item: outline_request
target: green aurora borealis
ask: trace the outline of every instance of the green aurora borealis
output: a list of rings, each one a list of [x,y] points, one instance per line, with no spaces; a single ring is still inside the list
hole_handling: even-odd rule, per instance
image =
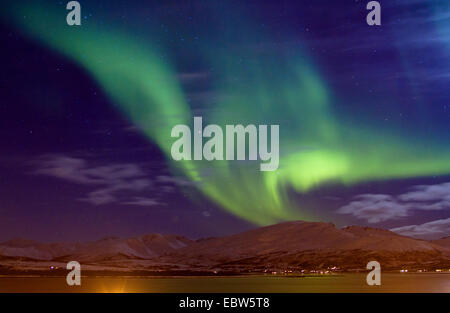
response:
[[[64,24],[66,12],[44,7],[23,5],[11,9],[13,21],[33,38],[73,60],[90,73],[120,111],[142,130],[149,139],[160,147],[175,173],[187,177],[202,193],[229,212],[253,223],[263,225],[291,219],[312,219],[300,204],[289,198],[289,190],[305,193],[326,183],[350,185],[368,181],[450,174],[450,145],[442,138],[425,133],[410,134],[394,127],[384,127],[335,110],[335,92],[308,53],[299,49],[294,52],[284,53],[257,50],[243,44],[255,35],[251,21],[244,25],[235,25],[237,36],[232,44],[227,45],[230,35],[224,32],[211,39],[204,39],[189,52],[206,67],[214,69],[214,78],[210,80],[211,87],[218,96],[216,101],[207,104],[202,114],[206,124],[280,124],[280,168],[273,172],[259,172],[259,162],[201,161],[171,161],[170,150],[174,139],[169,136],[175,124],[191,124],[194,109],[178,76],[177,64],[156,31],[147,30],[153,39],[131,32],[113,21],[91,19],[80,27],[69,27]],[[241,63],[242,59],[249,60],[244,67]],[[362,98],[360,105],[365,105]]]

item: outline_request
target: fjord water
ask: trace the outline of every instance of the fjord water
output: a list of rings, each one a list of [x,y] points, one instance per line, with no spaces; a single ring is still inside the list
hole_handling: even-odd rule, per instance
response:
[[[0,277],[0,292],[118,292],[163,293],[202,292],[223,293],[240,292],[265,293],[286,293],[323,292],[327,293],[344,292],[444,292],[450,292],[450,273],[384,273],[381,278],[381,286],[367,286],[365,274],[350,274],[295,277],[271,276],[208,277],[82,277],[82,286],[68,287],[65,277]]]

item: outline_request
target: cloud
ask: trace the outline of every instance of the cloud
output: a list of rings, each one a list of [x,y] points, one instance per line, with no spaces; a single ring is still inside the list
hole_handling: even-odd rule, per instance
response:
[[[399,196],[398,198],[403,201],[433,201],[437,199],[440,199],[444,201],[450,201],[450,183],[444,183],[436,185],[422,185],[416,186],[411,189],[415,190]]]
[[[137,165],[128,163],[120,164],[112,164],[97,166],[93,166],[84,159],[61,155],[46,155],[34,163],[37,167],[34,173],[40,175],[45,175],[54,177],[78,184],[96,186],[96,189],[79,200],[88,202],[95,205],[102,205],[121,201],[118,194],[123,191],[140,192],[144,191],[152,186],[151,180],[146,177],[146,173]],[[133,204],[136,204],[136,199]]]
[[[397,202],[395,198],[389,195],[379,194],[365,194],[354,197],[355,200],[337,210],[338,213],[343,214],[351,214],[357,218],[366,220],[370,223],[376,223],[387,220],[407,216],[410,208],[408,205]]]
[[[426,237],[430,238],[432,237],[436,238],[440,237],[449,236],[450,234],[450,218],[442,219],[429,222],[419,225],[410,225],[391,229],[391,231],[407,236],[424,238]]]
[[[81,171],[86,167],[86,163],[83,159],[79,159],[65,156],[44,156],[41,160],[37,162],[39,168],[35,172],[35,174],[39,174],[51,176],[59,178],[73,182],[83,184],[97,184],[103,182],[90,177],[89,177]]]
[[[178,74],[178,79],[183,83],[190,83],[195,82],[199,80],[206,79],[209,77],[209,73],[208,72],[204,72],[200,71],[198,72],[185,72]]]
[[[117,200],[117,199],[110,190],[106,189],[100,189],[89,193],[86,198],[82,198],[78,199],[78,200],[87,202],[96,205],[101,205],[110,203],[118,201]]]
[[[99,189],[89,193],[86,198],[82,198],[78,200],[80,200],[88,202],[92,204],[98,205],[110,203],[115,202],[120,200],[114,194],[120,191],[134,191],[136,192],[141,191],[145,191],[146,188],[151,186],[150,180],[146,179],[132,179],[127,181],[111,181],[106,188]]]
[[[38,168],[34,173],[60,178],[69,181],[82,184],[107,184],[113,181],[122,180],[145,176],[140,167],[134,164],[112,164],[103,166],[89,167],[86,160],[62,155],[46,155],[36,162]]]
[[[152,206],[159,205],[163,205],[165,204],[161,203],[155,199],[151,198],[141,197],[134,197],[134,200],[126,202],[123,202],[123,204],[133,205],[142,206]]]
[[[157,181],[161,183],[168,183],[180,186],[185,186],[183,187],[190,186],[195,186],[200,182],[194,182],[181,177],[174,176],[160,175],[161,176],[157,176]]]
[[[434,185],[424,185],[414,186],[409,192],[396,196],[381,194],[364,194],[356,196],[353,201],[337,210],[338,214],[351,214],[357,218],[366,220],[370,223],[376,223],[388,220],[397,219],[403,217],[410,216],[412,211],[417,210],[441,210],[450,209],[450,183],[443,183]]]

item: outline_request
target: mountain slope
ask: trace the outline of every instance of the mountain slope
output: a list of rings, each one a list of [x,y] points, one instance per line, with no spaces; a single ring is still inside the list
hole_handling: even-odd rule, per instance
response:
[[[396,269],[405,266],[413,268],[450,268],[450,251],[449,238],[432,241],[421,240],[399,235],[387,230],[366,227],[352,226],[340,229],[329,223],[296,221],[283,223],[255,229],[234,235],[193,241],[182,236],[154,234],[130,238],[105,238],[97,241],[81,243],[58,243],[48,244],[25,240],[12,240],[0,244],[0,260],[4,259],[3,266],[15,266],[14,260],[27,262],[26,266],[34,266],[40,262],[42,266],[49,266],[49,261],[58,262],[62,265],[68,261],[75,260],[86,266],[93,266],[122,269],[151,271],[166,270],[210,270],[214,269],[246,272],[271,268],[290,268],[296,270],[338,267],[342,269],[364,269],[368,261],[377,260],[386,268]]]
[[[437,245],[427,241],[415,239],[399,235],[390,231],[365,227],[352,226],[341,229],[336,228],[333,224],[329,223],[294,221],[296,222],[287,222],[269,226],[230,236],[205,240],[190,245],[188,249],[180,249],[175,253],[191,257],[198,255],[215,257],[239,258],[282,251],[294,252],[312,250],[330,251],[343,250],[350,250],[393,251],[397,252],[414,251],[432,251],[439,249]]]
[[[392,263],[398,260],[400,264],[402,261],[410,258],[426,262],[445,259],[445,248],[432,242],[405,237],[386,230],[364,227],[353,226],[339,229],[330,223],[321,223],[296,221],[297,222],[287,222],[260,228],[235,235],[201,241],[167,255],[159,258],[162,262],[187,263],[198,266],[202,264],[212,266],[228,264],[243,265],[250,267],[262,266],[266,264],[278,265],[283,264],[308,264],[317,266],[327,260],[334,259],[334,264],[344,265],[363,256],[376,256],[380,259],[385,259]]]
[[[433,243],[445,248],[448,248],[450,251],[450,236],[446,237],[440,239],[431,241],[433,242]]]
[[[128,258],[149,259],[184,247],[192,243],[191,240],[181,236],[171,235],[150,234],[138,237],[124,239],[113,237],[104,238],[97,241],[81,243],[41,243],[20,239],[11,240],[0,244],[0,256],[9,257],[16,257],[39,260],[76,260],[80,262],[92,262],[104,260],[110,258]]]

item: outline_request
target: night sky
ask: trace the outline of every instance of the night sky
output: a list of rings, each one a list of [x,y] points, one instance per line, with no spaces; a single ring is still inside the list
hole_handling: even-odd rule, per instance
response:
[[[288,220],[330,221],[338,226],[361,225],[391,229],[402,234],[422,238],[437,238],[450,235],[450,5],[449,1],[381,0],[382,26],[367,26],[367,1],[196,1],[81,1],[82,26],[67,26],[66,21],[66,1],[15,1],[1,5],[0,24],[1,55],[0,98],[0,241],[18,237],[45,241],[92,240],[107,236],[133,236],[148,233],[177,233],[193,238],[223,235]],[[278,171],[259,172],[259,162],[229,161],[173,161],[170,154],[172,126],[191,123],[194,116],[203,116],[204,124],[280,124],[280,163]]]

